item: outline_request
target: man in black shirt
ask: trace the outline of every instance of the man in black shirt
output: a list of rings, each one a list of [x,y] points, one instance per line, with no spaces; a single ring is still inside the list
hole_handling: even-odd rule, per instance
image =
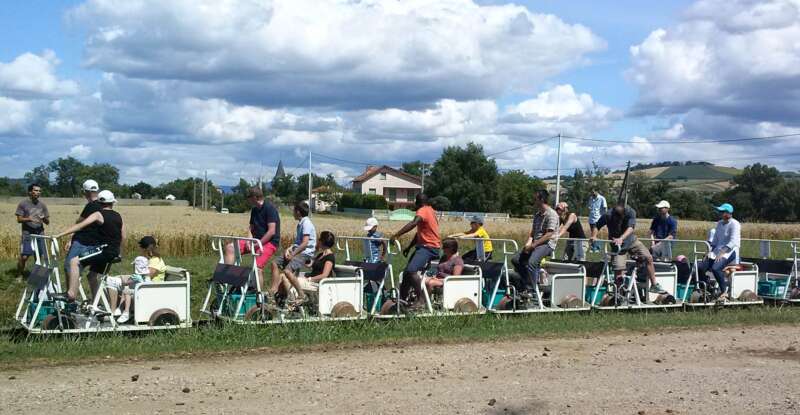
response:
[[[277,209],[269,202],[265,200],[262,190],[258,187],[248,188],[247,197],[248,203],[252,206],[249,225],[249,237],[260,240],[264,249],[260,251],[258,247],[254,247],[256,258],[258,286],[259,290],[264,291],[263,272],[264,268],[272,255],[277,251],[280,245],[280,218]],[[226,245],[224,260],[225,264],[233,264],[235,260],[235,246],[230,243]],[[250,241],[239,240],[238,249],[241,254],[250,253]]]
[[[594,243],[597,237],[598,231],[606,225],[608,229],[608,234],[612,244],[611,249],[617,251],[612,264],[617,278],[621,278],[626,270],[626,262],[629,254],[639,257],[646,265],[647,272],[650,283],[649,292],[663,294],[667,293],[656,281],[652,255],[640,240],[635,236],[636,213],[633,209],[620,202],[615,206],[602,215],[591,232],[590,242]]]
[[[78,257],[87,252],[93,250],[100,244],[97,225],[92,224],[76,232],[66,246],[67,253],[64,263],[64,268],[67,275],[70,273],[70,262],[72,258]],[[102,207],[98,200],[99,185],[96,181],[89,179],[84,182],[82,186],[84,196],[87,202],[75,223],[80,223],[94,213],[100,211]],[[88,280],[93,291],[96,289],[98,282],[95,274],[90,273]],[[82,265],[79,270],[82,271],[83,267]]]

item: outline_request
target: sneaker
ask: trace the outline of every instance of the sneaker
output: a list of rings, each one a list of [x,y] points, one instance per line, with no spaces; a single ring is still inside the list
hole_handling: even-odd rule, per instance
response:
[[[119,317],[122,313],[122,311],[118,308],[114,310],[113,315],[115,317]]]
[[[117,319],[117,323],[122,324],[126,323],[129,319],[129,313],[125,312],[120,315],[121,316]]]
[[[650,286],[649,291],[651,293],[662,294],[666,294],[667,292],[660,286],[661,285],[657,283]]]

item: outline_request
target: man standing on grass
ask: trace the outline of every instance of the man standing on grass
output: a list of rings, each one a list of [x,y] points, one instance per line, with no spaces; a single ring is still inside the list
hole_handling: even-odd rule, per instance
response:
[[[17,273],[20,278],[24,278],[24,274],[26,263],[29,257],[34,255],[34,251],[30,235],[40,235],[44,233],[44,225],[49,225],[49,212],[47,206],[40,200],[41,192],[41,187],[36,183],[28,185],[28,192],[29,198],[22,201],[18,204],[15,212],[17,223],[21,223],[21,235],[20,254],[18,262]],[[39,243],[38,246],[40,254],[46,254],[44,244]]]
[[[532,227],[527,240],[522,250],[514,255],[511,261],[521,278],[519,290],[521,296],[525,299],[533,298],[533,294],[538,283],[542,259],[550,256],[557,246],[557,231],[559,227],[559,216],[548,204],[549,194],[546,190],[535,191],[534,204],[537,210],[534,215]]]
[[[599,193],[599,189],[596,187],[591,188],[591,196],[589,200],[589,209],[588,222],[590,227],[590,231],[594,232],[597,228],[597,222],[600,218],[608,209],[606,199]],[[593,241],[589,249],[593,252],[599,252],[599,245]]]
[[[658,213],[652,221],[650,228],[650,235],[652,240],[651,245],[651,251],[654,257],[671,259],[671,252],[672,244],[671,240],[676,239],[677,235],[677,228],[678,224],[675,218],[669,214],[670,206],[669,201],[663,200],[654,206],[658,209]]]
[[[248,233],[249,237],[261,240],[263,249],[259,250],[258,246],[253,247],[257,252],[252,252],[256,257],[258,289],[264,292],[264,268],[271,257],[278,249],[280,245],[280,218],[277,209],[269,202],[265,200],[262,190],[258,187],[250,187],[247,192],[247,201],[251,208]],[[241,254],[250,253],[250,242],[241,239],[236,248],[231,242],[226,245],[224,260],[225,264],[233,264],[235,259],[235,249],[238,249]]]
[[[435,211],[430,204],[425,194],[418,194],[415,199],[416,213],[414,219],[405,225],[391,237],[392,241],[416,228],[417,232],[414,239],[415,251],[404,271],[400,289],[400,295],[402,299],[408,298],[409,291],[412,287],[417,295],[416,301],[410,308],[419,309],[426,307],[422,289],[423,280],[422,275],[432,259],[438,258],[441,246],[439,226]]]
[[[719,213],[721,218],[717,223],[710,241],[711,250],[703,261],[698,266],[698,274],[702,280],[706,280],[706,272],[710,270],[713,274],[718,283],[721,294],[718,300],[723,301],[728,299],[727,291],[728,287],[727,278],[723,270],[730,264],[734,264],[738,263],[738,255],[741,242],[741,226],[739,222],[732,217],[733,211],[733,206],[727,202],[715,208]]]
[[[627,268],[627,259],[629,254],[638,257],[640,261],[645,262],[650,285],[649,292],[659,294],[666,294],[666,291],[656,282],[653,258],[649,251],[635,235],[636,213],[632,208],[625,206],[623,201],[619,200],[616,206],[602,215],[591,232],[590,242],[595,243],[598,232],[602,227],[607,226],[609,238],[612,242],[612,250],[617,250],[613,260],[613,267],[617,281],[622,278]]]

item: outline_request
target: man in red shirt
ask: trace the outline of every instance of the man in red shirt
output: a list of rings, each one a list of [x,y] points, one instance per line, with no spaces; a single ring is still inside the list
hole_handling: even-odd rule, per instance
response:
[[[441,245],[438,222],[435,210],[430,206],[427,196],[423,194],[418,194],[415,200],[416,214],[413,220],[402,227],[391,239],[395,240],[416,227],[417,232],[414,239],[415,251],[404,271],[400,289],[400,297],[406,300],[410,288],[413,287],[417,294],[417,301],[410,307],[415,308],[425,307],[425,301],[422,294],[422,274],[430,261],[434,258],[438,258]]]

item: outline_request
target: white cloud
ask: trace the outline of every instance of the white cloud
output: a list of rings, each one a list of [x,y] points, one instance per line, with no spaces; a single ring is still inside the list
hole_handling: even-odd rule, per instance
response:
[[[90,156],[92,152],[91,148],[86,145],[80,144],[72,147],[71,148],[68,154],[70,156],[76,158],[80,160],[84,160]]]
[[[682,114],[694,109],[708,114],[728,116],[753,122],[777,122],[797,124],[800,116],[800,49],[797,42],[800,37],[800,0],[747,1],[701,0],[690,7],[683,21],[672,27],[654,30],[642,43],[631,47],[633,65],[627,73],[629,79],[639,87],[640,96],[634,114]]]
[[[444,99],[463,101],[497,96],[512,91],[533,91],[543,79],[586,61],[586,54],[604,48],[605,43],[584,26],[566,23],[554,15],[536,14],[518,5],[480,6],[469,0],[424,0],[392,1],[370,0],[359,2],[297,0],[289,1],[252,0],[248,1],[189,0],[165,2],[138,0],[90,0],[70,11],[69,18],[87,28],[89,39],[86,52],[88,66],[129,77],[174,81],[197,96],[223,99],[238,104],[272,107],[295,106],[331,106],[347,108],[384,108],[428,105]]]
[[[59,80],[55,73],[56,66],[60,63],[53,51],[47,50],[40,55],[29,53],[24,53],[8,63],[0,62],[0,94],[17,99],[29,99],[52,98],[73,95],[78,92],[78,84],[71,80]]]
[[[30,125],[34,118],[34,111],[31,103],[24,101],[20,101],[0,96],[0,135],[8,135],[13,134],[24,135],[29,132]]]

